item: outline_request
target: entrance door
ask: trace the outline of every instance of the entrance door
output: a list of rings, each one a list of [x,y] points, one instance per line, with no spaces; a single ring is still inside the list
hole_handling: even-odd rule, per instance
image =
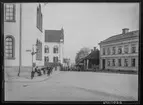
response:
[[[103,59],[102,62],[102,69],[105,69],[105,59]]]

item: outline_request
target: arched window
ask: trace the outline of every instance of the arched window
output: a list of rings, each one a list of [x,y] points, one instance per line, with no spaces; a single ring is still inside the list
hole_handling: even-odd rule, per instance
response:
[[[49,53],[49,48],[46,44],[45,47],[45,53]]]
[[[14,37],[12,36],[7,36],[5,40],[5,54],[6,58],[10,59],[13,58],[14,58]]]
[[[58,46],[54,46],[53,51],[54,53],[58,53]]]

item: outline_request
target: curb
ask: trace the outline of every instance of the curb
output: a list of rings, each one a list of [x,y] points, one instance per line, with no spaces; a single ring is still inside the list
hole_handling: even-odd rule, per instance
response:
[[[45,76],[46,76],[46,77],[40,80],[34,80],[34,78],[32,79],[28,79],[28,82],[27,80],[23,80],[25,81],[10,79],[12,80],[5,80],[5,82],[19,82],[23,83],[27,82],[30,83],[41,82],[46,80],[58,74],[60,74],[60,72],[56,73],[54,73],[54,74],[49,76],[43,75]],[[40,78],[39,76],[38,78]]]

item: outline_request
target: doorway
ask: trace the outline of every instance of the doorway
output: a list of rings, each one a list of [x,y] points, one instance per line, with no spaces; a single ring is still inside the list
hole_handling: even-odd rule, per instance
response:
[[[102,62],[102,69],[105,69],[105,59],[103,59]]]

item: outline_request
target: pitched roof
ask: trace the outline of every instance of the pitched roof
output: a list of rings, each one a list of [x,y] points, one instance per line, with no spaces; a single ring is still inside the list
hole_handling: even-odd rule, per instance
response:
[[[97,51],[92,51],[90,54],[85,57],[80,59],[77,63],[78,64],[83,62],[83,60],[88,59],[96,59],[94,60],[99,59],[99,50],[95,50]]]
[[[125,39],[134,37],[138,37],[139,35],[139,30],[135,30],[137,31],[132,31],[125,34],[120,34],[112,36],[100,42],[99,44],[108,42],[113,41],[115,41]]]
[[[63,39],[64,41],[64,37],[63,30],[45,30],[45,42],[60,42],[60,39]]]
[[[99,50],[95,50],[97,51],[92,51],[89,55],[84,58],[86,59],[99,59]]]

